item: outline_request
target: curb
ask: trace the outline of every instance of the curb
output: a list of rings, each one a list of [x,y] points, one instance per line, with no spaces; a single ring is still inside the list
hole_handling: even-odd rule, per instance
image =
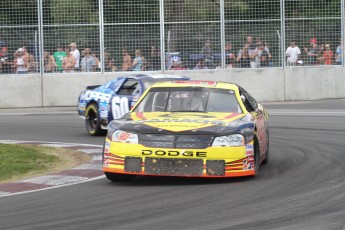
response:
[[[19,181],[0,184],[0,197],[15,195],[32,192],[67,186],[86,182],[102,178],[105,178],[102,169],[102,152],[103,146],[96,145],[72,143],[54,142],[19,141],[13,140],[0,140],[0,143],[5,144],[27,144],[39,146],[46,146],[55,147],[79,151],[90,155],[92,159],[89,163],[80,165],[73,168],[42,176],[27,179]]]

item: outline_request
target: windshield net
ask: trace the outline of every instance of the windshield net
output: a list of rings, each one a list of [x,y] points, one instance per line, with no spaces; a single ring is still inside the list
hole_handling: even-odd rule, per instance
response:
[[[176,88],[170,88],[152,88],[150,91],[135,109],[134,112],[217,112],[238,113],[242,113],[235,94],[233,90],[195,87],[191,88],[186,87]]]

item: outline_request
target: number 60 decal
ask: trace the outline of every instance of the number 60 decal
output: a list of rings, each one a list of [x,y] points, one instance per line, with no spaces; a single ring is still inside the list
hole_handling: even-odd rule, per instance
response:
[[[121,117],[126,114],[129,110],[128,98],[126,97],[121,97],[115,96],[117,97],[113,97],[112,102],[112,109],[113,119],[117,119]]]

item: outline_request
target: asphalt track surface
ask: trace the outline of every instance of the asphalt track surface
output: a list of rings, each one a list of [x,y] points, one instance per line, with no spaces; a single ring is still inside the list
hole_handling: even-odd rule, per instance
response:
[[[270,143],[271,154],[269,164],[261,167],[260,175],[252,178],[218,179],[197,179],[162,177],[141,177],[129,183],[111,183],[105,178],[85,183],[54,189],[0,198],[0,229],[160,229],[253,229],[257,230],[266,229],[292,230],[308,229],[319,230],[345,229],[345,100],[324,100],[326,101],[289,103],[271,103],[267,105],[270,116]],[[6,110],[7,114],[0,112],[0,139],[13,140],[50,141],[95,144],[103,144],[103,138],[88,136],[85,132],[83,121],[68,109],[59,113],[31,114],[15,115]]]

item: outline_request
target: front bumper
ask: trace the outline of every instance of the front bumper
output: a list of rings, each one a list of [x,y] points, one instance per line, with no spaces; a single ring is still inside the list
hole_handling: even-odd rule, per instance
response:
[[[126,174],[142,175],[161,176],[200,177],[234,177],[255,175],[255,172],[253,143],[248,144],[240,147],[209,147],[205,149],[178,149],[156,148],[149,148],[139,144],[132,144],[113,142],[107,139],[104,147],[103,168],[103,172]]]

